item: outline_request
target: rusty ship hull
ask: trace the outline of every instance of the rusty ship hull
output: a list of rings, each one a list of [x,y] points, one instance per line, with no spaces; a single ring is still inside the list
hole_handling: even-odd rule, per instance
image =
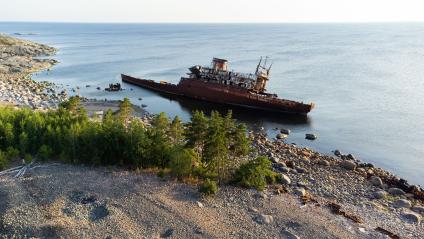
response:
[[[162,82],[157,82],[150,80],[137,78],[122,74],[122,81],[131,84],[139,86],[156,92],[195,99],[215,103],[238,106],[269,111],[289,113],[305,115],[309,113],[313,108],[314,104],[306,104],[299,102],[272,97],[268,94],[257,94],[243,88],[235,86],[218,84],[196,79],[188,78],[182,78],[178,84],[173,84]]]

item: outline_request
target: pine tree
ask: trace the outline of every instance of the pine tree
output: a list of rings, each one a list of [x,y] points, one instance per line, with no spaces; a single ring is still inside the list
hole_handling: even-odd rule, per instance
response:
[[[128,98],[124,98],[124,99],[119,105],[119,118],[122,123],[126,126],[127,126],[131,115],[133,110],[132,105],[129,99]]]
[[[169,136],[171,137],[171,141],[175,144],[181,144],[181,143],[183,139],[184,128],[182,122],[178,116],[174,116],[176,117],[174,118],[170,125],[169,132]]]
[[[187,125],[185,132],[185,136],[187,140],[187,142],[186,146],[189,147],[195,148],[196,151],[198,155],[198,157],[202,157],[202,153],[204,146],[206,138],[208,127],[208,120],[207,118],[202,111],[195,111],[192,116],[190,121]]]

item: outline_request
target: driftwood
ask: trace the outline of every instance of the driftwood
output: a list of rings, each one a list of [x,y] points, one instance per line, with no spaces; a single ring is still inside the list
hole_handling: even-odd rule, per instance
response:
[[[15,174],[15,176],[13,177],[18,178],[24,176],[24,175],[27,171],[32,170],[38,168],[43,168],[55,165],[58,165],[58,163],[54,163],[45,165],[39,165],[33,166],[33,162],[29,163],[31,164],[27,164],[19,166],[5,170],[0,172],[0,176],[11,174]]]

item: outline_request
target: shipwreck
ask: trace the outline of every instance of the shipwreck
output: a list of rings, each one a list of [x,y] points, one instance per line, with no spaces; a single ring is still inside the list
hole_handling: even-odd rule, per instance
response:
[[[254,74],[245,74],[228,70],[228,61],[224,59],[213,58],[211,66],[207,67],[198,65],[189,68],[189,72],[187,77],[182,77],[178,84],[172,84],[165,81],[156,82],[152,80],[136,78],[123,74],[121,76],[123,82],[139,86],[156,92],[195,99],[215,103],[245,107],[255,109],[288,113],[301,114],[305,115],[311,111],[314,107],[313,103],[307,104],[285,99],[281,99],[275,94],[266,93],[266,85],[269,80],[270,71],[273,64],[267,67],[267,59],[259,61]]]

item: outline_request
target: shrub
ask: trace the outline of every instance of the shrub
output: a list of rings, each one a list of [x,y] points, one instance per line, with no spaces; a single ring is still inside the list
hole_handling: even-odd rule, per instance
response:
[[[30,164],[32,162],[33,158],[30,154],[25,154],[24,160],[25,162],[25,164]]]
[[[6,157],[9,161],[13,160],[18,159],[20,154],[18,149],[17,149],[13,147],[8,147],[6,151]]]
[[[8,159],[7,161],[5,153],[0,150],[0,170],[1,170],[5,169],[8,165]]]
[[[165,173],[164,170],[159,170],[161,171],[157,172],[157,176],[160,178],[164,178],[165,177]]]
[[[199,187],[199,192],[204,194],[207,195],[207,196],[216,194],[217,190],[218,192],[218,187],[216,181],[210,180],[211,179],[206,179]]]
[[[197,159],[196,157],[196,153],[192,149],[188,149],[176,148],[173,153],[171,157],[170,164],[171,174],[176,177],[180,178],[184,177],[189,176],[192,174],[193,165],[194,165]]]
[[[237,169],[235,173],[233,182],[238,185],[243,187],[254,188],[260,191],[262,191],[268,183],[274,183],[276,180],[277,174],[271,170],[271,162],[265,157],[259,157],[255,159],[243,164]]]
[[[46,145],[43,145],[39,148],[37,156],[42,160],[44,161],[49,159],[52,155],[52,151],[53,152],[51,148],[50,147]]]

